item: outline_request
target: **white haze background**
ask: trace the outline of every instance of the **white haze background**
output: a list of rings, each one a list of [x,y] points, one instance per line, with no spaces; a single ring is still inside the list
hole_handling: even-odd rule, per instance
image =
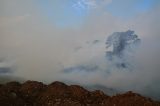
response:
[[[124,90],[132,90],[139,93],[147,95],[153,97],[160,98],[160,41],[159,43],[160,37],[160,17],[160,6],[157,6],[149,11],[137,15],[133,18],[126,20],[116,17],[112,16],[109,12],[103,10],[103,8],[92,8],[91,13],[87,17],[84,22],[81,26],[73,27],[68,27],[62,28],[58,27],[51,22],[41,13],[41,9],[30,0],[1,0],[0,3],[0,67],[10,67],[14,71],[8,75],[14,76],[23,78],[27,80],[35,80],[42,81],[48,83],[56,80],[65,81],[69,81],[82,84],[88,85],[92,85],[97,84],[106,86],[110,88],[114,88]],[[108,65],[106,59],[106,47],[105,43],[108,36],[114,32],[122,32],[129,29],[134,30],[141,40],[142,40],[141,45],[135,54],[134,60],[134,64],[137,66],[134,71],[124,71],[113,69],[109,75],[106,72]],[[67,68],[81,66],[79,65],[84,65],[90,67],[96,65],[100,68],[93,72],[81,71],[77,71],[70,73],[64,73],[63,70]],[[93,44],[93,40],[99,40],[99,43]],[[106,5],[112,1],[107,1]],[[101,7],[103,6],[97,5]]]

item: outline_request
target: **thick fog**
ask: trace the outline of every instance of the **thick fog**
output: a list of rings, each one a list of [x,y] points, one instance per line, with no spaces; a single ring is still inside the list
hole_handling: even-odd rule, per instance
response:
[[[57,26],[57,24],[46,16],[45,15],[43,10],[35,1],[29,0],[1,0],[0,3],[0,77],[6,76],[25,79],[26,80],[33,80],[42,81],[46,83],[49,83],[56,80],[64,81],[77,84],[88,85],[101,85],[123,91],[131,90],[148,96],[160,99],[160,57],[160,29],[160,9],[158,5],[153,8],[149,11],[138,14],[129,19],[123,19],[114,16],[107,11],[104,11],[104,4],[107,5],[113,1],[111,0],[103,0],[99,3],[95,0],[82,0],[81,3],[73,4],[73,7],[82,8],[81,4],[87,5],[88,12],[84,18],[83,22],[77,25],[69,25],[66,27]],[[117,47],[117,49],[110,46],[114,46],[114,37],[109,37],[115,33],[124,33],[127,31],[134,31],[134,34],[129,34],[131,38],[126,38],[129,36],[122,37],[124,40],[119,42],[120,38],[119,37],[117,42],[121,43],[121,48]],[[137,41],[138,45],[134,44],[129,51],[125,48],[131,48],[127,46],[134,43]],[[108,59],[109,54],[112,58]],[[106,39],[112,39],[110,41]],[[55,21],[54,17],[52,17]]]

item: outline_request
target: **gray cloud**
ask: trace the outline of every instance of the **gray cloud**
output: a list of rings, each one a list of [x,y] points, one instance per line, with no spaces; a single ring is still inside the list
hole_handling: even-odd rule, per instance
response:
[[[7,64],[14,72],[10,75],[20,77],[27,79],[43,81],[48,83],[55,80],[72,81],[78,83],[92,85],[97,84],[109,87],[110,88],[117,88],[125,91],[130,90],[158,98],[160,98],[160,93],[159,91],[160,87],[159,83],[160,79],[160,57],[159,59],[160,49],[159,37],[160,32],[159,27],[160,27],[159,12],[160,8],[158,7],[152,10],[147,13],[144,13],[132,19],[125,21],[112,16],[108,13],[100,10],[91,13],[81,27],[73,28],[74,27],[62,28],[58,28],[53,24],[44,16],[40,12],[36,6],[32,1],[28,1],[22,2],[19,0],[11,1],[5,0],[0,1],[0,5],[5,4],[3,7],[5,9],[0,9],[0,23],[2,23],[0,26],[0,58],[3,58],[5,61],[0,62],[0,64]],[[106,59],[106,47],[105,43],[108,36],[114,32],[122,32],[129,29],[133,29],[138,36],[142,39],[141,45],[135,54],[134,61],[135,59],[136,67],[134,71],[130,72],[126,70],[118,70],[115,68],[109,73],[106,72],[110,66]],[[70,73],[64,73],[62,70],[72,67],[77,67],[80,66],[85,66],[88,68],[82,68],[85,70],[92,69],[92,67],[97,66],[96,70],[92,72],[82,71],[73,71]],[[87,41],[91,42],[97,39],[99,39],[101,42],[94,45],[92,44],[86,44]],[[82,47],[81,49],[75,52],[73,48]]]

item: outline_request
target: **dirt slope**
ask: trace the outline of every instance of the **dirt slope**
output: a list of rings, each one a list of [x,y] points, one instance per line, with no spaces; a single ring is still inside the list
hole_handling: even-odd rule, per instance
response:
[[[144,97],[138,94],[134,93],[130,91],[123,94],[118,94],[112,97],[108,96],[101,91],[97,90],[92,92],[87,90],[80,86],[76,85],[67,85],[61,82],[56,81],[48,85],[46,85],[40,82],[32,81],[28,81],[22,84],[21,84],[17,82],[10,82],[3,85],[0,85],[0,106],[160,106],[160,102],[158,102],[154,101],[149,98]]]

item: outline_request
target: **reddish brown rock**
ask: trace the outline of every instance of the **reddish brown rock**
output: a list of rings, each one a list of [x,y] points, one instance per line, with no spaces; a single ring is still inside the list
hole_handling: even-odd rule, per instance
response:
[[[114,96],[108,96],[101,91],[98,90],[90,92],[82,87],[77,85],[71,85],[69,86],[61,82],[56,81],[48,85],[46,85],[40,82],[32,81],[28,81],[22,84],[21,84],[17,82],[10,82],[6,84],[2,85],[0,85],[0,106],[160,106],[160,102],[158,102],[154,101],[149,98],[144,97],[138,94],[134,93],[130,91],[123,94],[118,94]]]

